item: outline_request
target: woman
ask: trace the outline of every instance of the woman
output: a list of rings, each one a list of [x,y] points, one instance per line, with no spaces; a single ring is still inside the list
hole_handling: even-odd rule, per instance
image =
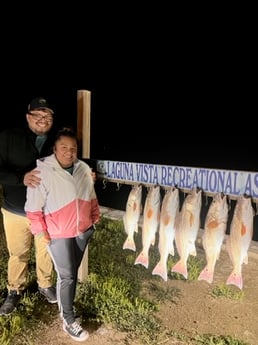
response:
[[[27,199],[25,205],[26,214],[29,219],[31,226],[31,232],[35,235],[44,237],[48,245],[48,249],[54,263],[57,274],[57,298],[61,316],[63,320],[63,328],[71,337],[74,341],[85,341],[89,336],[88,332],[82,328],[74,314],[73,304],[75,298],[78,270],[82,260],[87,244],[95,229],[95,224],[99,221],[100,215],[100,211],[94,187],[94,182],[90,167],[84,162],[77,158],[77,142],[75,133],[70,128],[64,128],[58,132],[55,142],[53,154],[37,161],[37,168],[40,172],[41,181],[38,187],[32,188],[27,188]]]

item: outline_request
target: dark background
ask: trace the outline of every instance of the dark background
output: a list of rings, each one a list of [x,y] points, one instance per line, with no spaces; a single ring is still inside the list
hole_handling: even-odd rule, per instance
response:
[[[139,8],[132,5],[122,9],[109,3],[107,7],[103,4],[95,10],[70,4],[54,10],[51,6],[35,4],[26,9],[25,4],[17,5],[4,13],[5,21],[1,33],[1,68],[0,73],[1,94],[0,98],[1,114],[0,129],[24,123],[28,103],[33,97],[44,96],[54,106],[56,124],[76,126],[77,110],[77,90],[91,90],[91,157],[93,161],[97,159],[126,161],[252,171],[258,171],[257,146],[257,128],[256,53],[252,38],[252,21],[242,24],[239,16],[234,16],[227,9],[198,11],[198,7],[172,11],[164,6],[145,7]],[[120,206],[124,209],[126,196],[120,199]]]
[[[122,10],[109,4],[85,9],[75,4],[54,9],[47,4],[36,4],[32,7],[23,4],[3,13],[8,24],[2,24],[0,77],[1,91],[0,101],[1,109],[0,129],[23,121],[29,101],[36,96],[44,96],[52,103],[55,110],[57,123],[74,126],[77,115],[77,90],[83,89],[92,91],[91,124],[91,158],[103,159],[138,161],[254,171],[258,170],[257,153],[256,98],[256,51],[252,39],[252,23],[240,25],[238,17],[228,16],[227,9],[218,12],[215,8],[205,14],[196,7],[173,11],[163,6],[140,8],[131,5]]]
[[[81,58],[67,66],[61,59],[59,65],[54,62],[50,69],[45,65],[31,66],[23,65],[19,60],[7,70],[8,74],[1,79],[1,128],[24,122],[28,104],[31,98],[41,95],[47,98],[55,110],[56,123],[76,126],[77,110],[77,90],[91,90],[91,158],[102,159],[140,161],[158,163],[197,166],[254,171],[258,171],[257,150],[257,129],[254,111],[250,109],[248,100],[250,88],[245,79],[238,80],[239,76],[234,74],[230,69],[208,66],[202,62],[191,64],[186,60],[170,66],[169,62],[155,65],[149,61],[144,65],[140,58],[131,65],[123,65],[123,59],[117,62],[104,60],[93,66],[86,58]],[[68,70],[61,68],[63,63]]]

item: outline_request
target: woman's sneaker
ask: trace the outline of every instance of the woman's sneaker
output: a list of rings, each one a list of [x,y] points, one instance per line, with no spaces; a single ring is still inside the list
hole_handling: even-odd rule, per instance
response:
[[[87,340],[89,337],[89,333],[81,327],[81,325],[76,321],[68,325],[64,320],[63,325],[63,330],[74,340],[80,342]]]

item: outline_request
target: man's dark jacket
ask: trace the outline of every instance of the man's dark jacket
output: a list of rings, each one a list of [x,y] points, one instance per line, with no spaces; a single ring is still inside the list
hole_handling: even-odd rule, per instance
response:
[[[26,187],[23,183],[24,174],[36,167],[36,159],[43,157],[51,153],[53,149],[53,136],[51,132],[49,132],[48,137],[42,149],[40,155],[35,145],[36,135],[27,127],[25,128],[14,128],[5,130],[0,133],[0,184],[2,185],[3,193],[3,203],[2,207],[11,212],[22,215],[25,215],[24,207],[26,199]]]

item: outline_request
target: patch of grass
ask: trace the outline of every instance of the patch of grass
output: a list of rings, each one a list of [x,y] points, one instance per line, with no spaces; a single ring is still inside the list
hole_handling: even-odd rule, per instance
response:
[[[250,345],[250,344],[241,340],[235,338],[229,335],[225,336],[216,335],[208,334],[197,335],[190,337],[181,334],[177,332],[172,331],[167,334],[170,340],[172,338],[176,341],[177,338],[178,342],[172,342],[172,344],[179,345]]]
[[[9,315],[5,316],[0,316],[0,345],[12,345],[23,344],[34,345],[33,340],[34,334],[41,325],[43,323],[51,322],[56,315],[56,307],[53,314],[50,310],[50,306],[45,304],[41,297],[38,293],[25,293],[20,302],[19,306],[16,311]]]
[[[141,290],[142,274],[137,266],[132,266],[133,261],[132,257],[128,259],[128,253],[122,249],[122,245],[125,236],[122,222],[103,219],[100,225],[99,224],[90,244],[89,269],[90,273],[85,283],[79,284],[77,292],[77,305],[78,309],[84,310],[84,318],[97,321],[100,323],[111,324],[120,330],[128,332],[130,336],[145,338],[148,342],[157,340],[157,335],[160,329],[160,321],[155,317],[154,313],[157,309],[157,305],[151,301],[141,296]]]
[[[207,334],[203,335],[199,335],[194,338],[195,343],[193,344],[198,345],[249,345],[249,344],[243,341],[236,339],[231,336],[222,336]]]
[[[239,291],[239,289],[236,291],[232,288],[224,284],[220,284],[216,286],[215,286],[213,290],[212,291],[212,295],[215,297],[219,297],[219,298],[223,297],[234,300],[239,300],[243,298],[244,297],[244,293],[243,291]]]
[[[181,294],[179,289],[175,287],[168,287],[164,288],[160,286],[156,283],[155,284],[151,282],[150,282],[146,288],[151,296],[158,302],[162,302],[166,301],[166,300],[176,304],[176,303],[180,297]]]
[[[189,337],[163,329],[161,320],[156,316],[159,308],[159,304],[168,301],[176,304],[180,296],[180,292],[177,288],[162,287],[159,278],[151,275],[149,271],[139,265],[134,265],[135,253],[121,248],[125,239],[125,234],[122,221],[114,221],[103,217],[91,240],[88,261],[89,274],[86,280],[77,285],[76,306],[85,321],[99,324],[111,324],[114,328],[128,333],[127,343],[131,344],[136,339],[147,345],[168,344],[215,345],[249,345],[229,336],[225,337],[214,335],[199,335],[195,337]],[[36,345],[35,339],[38,328],[51,323],[58,314],[57,306],[46,304],[41,295],[37,293],[34,254],[32,249],[30,268],[28,293],[24,295],[16,312],[6,317],[0,317],[0,345]],[[0,303],[4,301],[6,290],[7,266],[7,258],[6,249],[3,245],[0,250],[6,254],[0,256]],[[203,264],[197,257],[189,257],[188,264],[189,281],[196,280]],[[154,267],[159,257],[158,248],[150,248],[150,267]],[[217,297],[223,296],[230,297],[225,287],[218,287],[213,293]],[[169,256],[168,266],[177,261],[178,257]],[[140,243],[141,237],[138,232],[135,239]],[[179,275],[178,279],[185,279]]]

